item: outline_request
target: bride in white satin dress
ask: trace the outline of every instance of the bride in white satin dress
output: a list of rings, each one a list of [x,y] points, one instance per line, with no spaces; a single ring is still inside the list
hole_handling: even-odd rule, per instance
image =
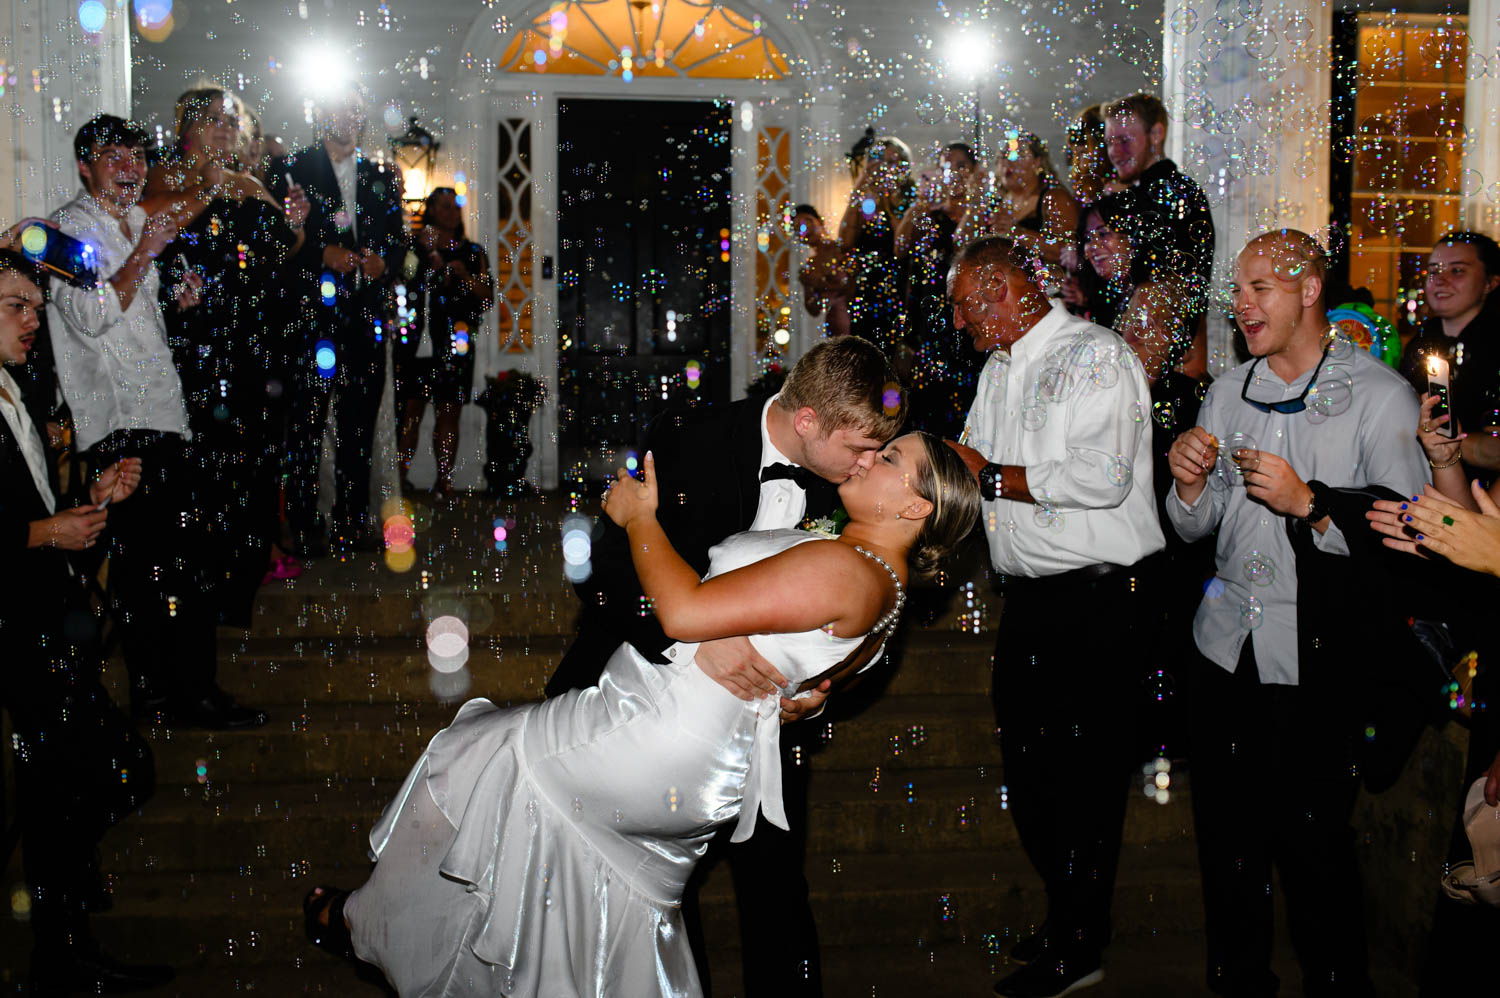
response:
[[[778,698],[741,701],[693,666],[696,642],[742,634],[800,690],[839,674],[840,664],[866,636],[883,641],[900,611],[908,570],[928,571],[969,532],[979,514],[978,484],[956,453],[931,436],[910,433],[889,443],[867,474],[847,480],[839,491],[850,522],[836,540],[794,529],[735,534],[712,550],[710,572],[703,580],[675,553],[655,518],[656,491],[650,454],[642,482],[621,475],[605,498],[605,512],[628,532],[636,571],[667,634],[679,640],[660,667],[624,644],[612,655],[598,687],[507,710],[475,698],[432,741],[369,836],[375,866],[369,880],[351,895],[319,888],[310,897],[309,931],[330,946],[325,920],[315,932],[313,912],[350,931],[342,946],[379,967],[402,996],[693,996],[701,992],[678,908],[685,882],[716,829],[737,819],[736,841],[752,834],[758,813],[786,828],[780,788]]]

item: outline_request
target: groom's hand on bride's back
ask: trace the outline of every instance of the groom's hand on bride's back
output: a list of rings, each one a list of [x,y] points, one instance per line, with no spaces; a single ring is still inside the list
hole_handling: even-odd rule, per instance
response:
[[[757,652],[745,636],[737,636],[701,642],[695,657],[696,666],[710,678],[740,699],[751,700],[777,692],[784,688],[787,681],[772,664]]]

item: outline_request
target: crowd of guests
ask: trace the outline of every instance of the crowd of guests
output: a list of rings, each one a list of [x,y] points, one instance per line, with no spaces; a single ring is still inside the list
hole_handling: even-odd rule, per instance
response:
[[[986,499],[982,527],[1007,601],[998,627],[993,692],[1012,811],[1025,851],[1048,889],[1048,919],[1008,954],[1021,967],[995,987],[1004,996],[1056,995],[1100,980],[1128,788],[1143,756],[1187,757],[1204,889],[1210,989],[1224,995],[1273,995],[1271,880],[1277,869],[1307,994],[1372,994],[1352,818],[1357,789],[1392,786],[1424,725],[1460,715],[1471,731],[1465,786],[1494,806],[1500,787],[1500,726],[1490,705],[1496,683],[1482,617],[1500,571],[1500,249],[1483,233],[1449,232],[1430,253],[1423,296],[1428,319],[1395,368],[1331,327],[1328,312],[1351,295],[1336,289],[1325,250],[1305,234],[1284,229],[1254,238],[1235,255],[1230,303],[1244,363],[1213,381],[1204,344],[1216,229],[1204,191],[1164,155],[1169,118],[1157,97],[1138,93],[1086,109],[1067,131],[1066,182],[1035,135],[1007,130],[990,169],[965,142],[943,147],[932,170],[913,177],[907,145],[869,132],[851,156],[854,185],[835,233],[810,204],[793,209],[794,234],[809,248],[800,276],[809,313],[825,316],[827,335],[859,334],[879,344],[911,389],[911,424],[951,438],[961,430]],[[1442,996],[1479,982],[1482,941],[1500,928],[1500,912],[1474,902],[1471,844],[1457,821],[1448,875],[1422,990]],[[1082,613],[1111,653],[1083,655],[1071,639]],[[1120,709],[1122,705],[1170,698],[1178,711]],[[1272,778],[1277,792],[1248,803],[1245,791]]]
[[[235,701],[216,681],[217,624],[247,626],[258,586],[301,574],[301,558],[381,547],[371,483],[388,363],[401,406],[400,476],[406,477],[425,404],[436,406],[437,495],[451,493],[459,409],[473,390],[472,340],[495,295],[484,250],[466,239],[453,189],[433,191],[417,233],[404,215],[400,171],[365,154],[365,96],[350,85],[317,106],[317,142],[287,155],[263,135],[253,109],[223,87],[194,88],[177,100],[174,143],[158,150],[138,125],[102,114],[82,126],[73,144],[81,191],[45,219],[23,219],[0,238],[0,530],[10,559],[0,637],[8,650],[2,698],[17,732],[18,791],[35,941],[33,994],[147,988],[171,976],[167,968],[125,966],[100,952],[88,933],[88,914],[106,900],[92,856],[102,831],[151,792],[152,760],[136,726],[158,724],[215,730],[264,726],[267,712]],[[128,703],[116,708],[98,681],[107,641],[117,641],[130,677]],[[319,467],[331,422],[335,488],[328,522],[319,512]],[[94,581],[108,553],[107,593]]]

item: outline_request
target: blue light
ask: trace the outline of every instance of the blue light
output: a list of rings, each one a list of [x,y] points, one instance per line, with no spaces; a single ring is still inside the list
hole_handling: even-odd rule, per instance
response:
[[[336,353],[333,344],[327,340],[319,340],[315,349],[315,359],[319,373],[325,378],[333,375],[336,364]]]
[[[78,17],[80,25],[84,31],[93,34],[101,32],[106,24],[107,16],[107,10],[102,0],[85,0],[78,6]]]
[[[150,29],[164,26],[172,13],[172,0],[134,0],[134,6],[138,21],[142,27]]]
[[[322,276],[320,283],[320,294],[322,303],[326,306],[332,306],[336,300],[337,285],[331,272],[325,272]]]
[[[861,205],[861,211],[866,216],[872,216],[876,210],[876,201],[872,198],[867,197],[862,200]]]

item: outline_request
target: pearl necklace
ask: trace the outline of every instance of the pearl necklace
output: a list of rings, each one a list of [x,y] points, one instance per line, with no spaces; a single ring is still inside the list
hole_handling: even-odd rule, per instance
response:
[[[893,629],[903,607],[906,598],[904,588],[897,574],[890,565],[877,555],[856,544],[855,550],[867,558],[874,561],[887,571],[891,578],[896,589],[896,598],[893,607],[871,627],[871,633],[877,633],[884,630]]]

